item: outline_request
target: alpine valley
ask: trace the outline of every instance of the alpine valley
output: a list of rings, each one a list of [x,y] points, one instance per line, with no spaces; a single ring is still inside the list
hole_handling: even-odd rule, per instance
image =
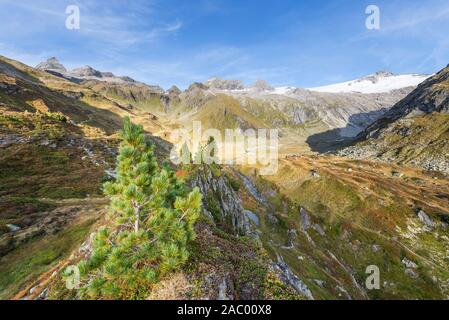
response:
[[[258,167],[209,164],[172,166],[178,179],[190,190],[197,188],[201,193],[201,212],[194,226],[196,235],[188,245],[189,257],[181,267],[164,275],[144,291],[146,299],[449,299],[449,67],[431,75],[397,75],[384,70],[353,81],[316,88],[274,87],[262,79],[247,87],[241,81],[215,78],[180,89],[174,86],[167,90],[87,66],[68,71],[55,57],[32,67],[0,55],[0,299],[82,299],[78,291],[67,289],[65,270],[91,256],[95,245],[94,232],[109,223],[106,207],[110,199],[103,194],[102,183],[116,179],[116,164],[124,118],[142,126],[146,137],[153,142],[158,164],[168,161],[173,142],[170,133],[179,128],[191,129],[193,121],[201,121],[203,129],[279,129],[279,168],[275,175],[260,175]],[[373,266],[377,267],[380,281],[378,289],[366,285]]]

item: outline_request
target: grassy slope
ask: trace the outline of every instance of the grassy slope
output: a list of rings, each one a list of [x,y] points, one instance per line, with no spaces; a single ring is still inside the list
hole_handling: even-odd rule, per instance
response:
[[[25,230],[31,230],[43,219],[52,217],[54,209],[63,210],[67,206],[71,207],[74,203],[66,203],[64,199],[93,197],[101,195],[100,187],[104,177],[104,171],[107,166],[101,162],[100,158],[113,162],[113,157],[105,152],[106,138],[98,142],[99,132],[92,128],[75,126],[63,121],[56,120],[49,115],[4,111],[0,112],[0,135],[19,135],[25,142],[0,147],[0,226],[0,239],[7,242],[8,237],[6,224],[14,224]],[[45,229],[26,239],[24,243],[9,251],[0,258],[0,298],[9,298],[40,274],[56,264],[65,257],[83,241],[88,233],[92,224],[98,217],[97,209],[103,207],[87,199],[82,201],[77,210],[82,211],[65,225],[52,231],[45,231]],[[83,146],[90,148],[95,155],[91,160]],[[80,141],[81,145],[68,145],[68,141]],[[93,164],[92,161],[98,161],[98,166]]]
[[[58,264],[58,262],[67,257],[85,240],[89,233],[92,226],[98,218],[98,212],[94,212],[90,215],[86,212],[81,219],[74,221],[62,231],[54,235],[50,235],[33,239],[0,259],[0,299],[10,298],[24,288],[41,274]]]
[[[358,147],[373,148],[377,151],[377,157],[384,159],[393,159],[397,162],[406,164],[415,163],[422,163],[432,159],[446,159],[448,162],[449,146],[449,115],[440,113],[432,113],[427,115],[399,120],[390,125],[388,129],[384,129],[376,139],[371,139],[363,141],[357,144]]]
[[[262,242],[273,259],[280,253],[297,274],[301,276],[318,298],[343,297],[338,287],[345,287],[353,297],[364,297],[348,274],[347,269],[352,267],[357,283],[363,283],[365,267],[369,264],[376,264],[381,268],[383,277],[393,284],[381,291],[368,292],[371,298],[430,298],[443,297],[438,287],[432,284],[430,274],[447,279],[447,259],[442,239],[446,235],[438,231],[437,236],[424,232],[411,239],[402,238],[411,222],[417,223],[409,204],[419,205],[435,218],[438,212],[446,212],[449,205],[445,199],[436,197],[436,190],[440,191],[447,187],[446,180],[434,180],[422,173],[406,169],[406,176],[396,183],[391,176],[391,167],[369,163],[330,162],[326,159],[322,162],[313,160],[282,163],[280,174],[268,180],[255,179],[257,186],[266,193],[271,204],[269,208],[256,202],[241,188],[239,192],[246,207],[261,215]],[[58,199],[84,196],[98,192],[103,169],[83,164],[81,151],[63,147],[54,149],[36,144],[11,146],[1,156],[1,168],[7,168],[0,177],[4,186],[3,193],[7,216],[2,223],[20,222],[20,214],[25,205],[35,213],[46,212],[53,203],[42,201],[41,197]],[[111,133],[119,127],[121,115],[130,115],[137,121],[146,121],[149,128],[161,129],[160,125],[122,108],[121,103],[127,102],[114,96],[106,97],[97,92],[33,69],[2,57],[2,68],[12,69],[16,76],[0,74],[0,81],[21,88],[17,94],[6,94],[0,89],[0,100],[9,110],[34,111],[37,100],[42,99],[49,111],[61,111],[75,121],[95,126]],[[85,237],[92,221],[70,227],[49,242],[43,238],[36,238],[26,244],[23,252],[15,250],[3,258],[0,282],[5,287],[3,295],[8,296],[40,272],[51,266],[54,258],[61,259]],[[259,119],[246,110],[232,97],[219,95],[207,101],[197,114],[197,118],[205,122],[207,126],[220,128],[251,127],[257,128],[266,127],[269,117]],[[237,276],[246,268],[255,270],[248,275],[257,277],[261,275],[250,260],[246,265],[239,254],[256,248],[217,230],[212,230],[221,240],[215,240],[223,244],[218,255],[211,246],[202,257],[202,246],[193,257],[205,258],[193,260],[197,267],[203,262],[208,266],[218,267],[222,263],[232,267],[231,271]],[[33,135],[40,130],[48,139],[57,143],[61,137],[60,124],[45,120],[43,124],[35,118],[30,123],[21,119],[17,120],[3,119],[1,129]],[[299,231],[294,250],[285,248],[291,240],[287,235],[288,230],[300,230],[298,208],[299,204],[311,212],[312,220],[325,228],[326,238],[313,230],[308,231],[309,238]],[[405,256],[419,264],[419,279],[415,280],[405,275],[401,260]],[[311,169],[319,169],[320,179],[310,179]],[[269,216],[273,212],[280,223],[272,223]],[[326,280],[323,289],[313,279]],[[380,246],[381,250],[373,253],[372,244]],[[36,252],[35,259],[22,259]],[[333,252],[339,261],[333,259],[329,252]],[[18,271],[9,277],[10,270]],[[17,194],[21,200],[17,203]]]
[[[393,298],[408,299],[443,298],[448,294],[448,288],[443,286],[449,277],[448,259],[444,243],[448,240],[448,231],[438,227],[434,232],[425,232],[411,205],[422,208],[437,222],[440,213],[448,214],[448,199],[439,197],[439,193],[448,193],[446,180],[437,180],[416,169],[393,167],[367,162],[349,162],[341,159],[313,158],[298,158],[282,161],[279,174],[265,179],[253,178],[259,190],[263,191],[272,206],[268,209],[247,195],[242,195],[245,207],[261,215],[261,228],[265,245],[274,259],[279,253],[309,286],[317,298],[344,298],[345,294],[337,287],[345,287],[352,297],[365,298],[364,293],[355,284],[348,271],[352,273],[359,286],[364,286],[366,267],[374,264],[380,268],[382,281],[386,281],[381,290],[367,291],[369,298],[389,299]],[[307,230],[307,235],[301,231],[299,206],[306,208],[310,214],[312,222],[320,225],[325,232],[325,236],[320,235],[313,227]],[[403,257],[418,263],[417,272],[419,276],[415,279],[405,274],[405,268],[402,262]],[[292,240],[288,235],[288,230],[296,230],[298,236],[293,240],[294,248],[288,248]],[[410,239],[409,227],[416,227],[419,231]],[[404,174],[402,178],[392,176],[392,169]],[[273,223],[269,217],[274,211],[279,223]],[[315,279],[326,281],[324,288],[316,284]],[[317,178],[311,177],[311,170],[316,170],[321,177]],[[435,285],[433,278],[437,276],[439,285]]]

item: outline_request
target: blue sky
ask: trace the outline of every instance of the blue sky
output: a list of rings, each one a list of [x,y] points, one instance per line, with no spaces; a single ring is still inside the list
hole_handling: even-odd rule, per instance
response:
[[[158,84],[166,88],[174,84],[184,88],[194,81],[203,81],[214,76],[242,80],[248,85],[258,79],[264,79],[277,86],[311,87],[349,80],[381,70],[386,70],[398,73],[433,73],[449,64],[449,0],[416,0],[336,0],[320,1],[288,0],[98,0],[0,0],[0,54],[34,65],[54,55],[68,68],[89,65],[102,71],[111,71],[119,75],[127,75],[150,84]],[[65,28],[66,6],[76,4],[81,9],[81,29],[69,30]],[[365,8],[371,4],[378,5],[381,15],[381,30],[367,30]]]

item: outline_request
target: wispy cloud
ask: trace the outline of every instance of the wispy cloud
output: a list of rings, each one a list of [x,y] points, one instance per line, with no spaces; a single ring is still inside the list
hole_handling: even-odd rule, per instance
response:
[[[199,0],[189,2],[181,0],[0,0],[0,53],[33,65],[49,56],[56,56],[69,68],[87,64],[101,70],[134,77],[138,80],[164,86],[175,84],[185,87],[194,81],[203,81],[210,77],[237,78],[248,84],[259,78],[265,79],[275,85],[318,86],[333,80],[350,79],[382,69],[389,69],[394,72],[416,72],[431,73],[446,65],[449,52],[447,33],[449,29],[449,5],[447,0],[377,0],[381,13],[381,30],[376,31],[364,29],[365,12],[361,2],[335,0],[301,1],[291,0],[281,1]],[[76,4],[81,9],[81,30],[66,30],[66,6]]]
[[[424,24],[431,22],[432,23],[437,23],[441,19],[446,19],[449,15],[449,5],[447,3],[440,7],[431,7],[425,6],[415,7],[413,6],[402,12],[400,18],[394,20],[390,23],[388,23],[382,28],[382,32],[392,32],[406,29],[408,30],[413,29],[419,27]]]
[[[136,44],[156,41],[161,38],[176,34],[182,28],[183,24],[179,18],[171,21],[165,21],[156,15],[152,1],[129,1],[106,2],[100,1],[71,1],[80,7],[80,29],[72,32],[68,35],[77,34],[82,36],[89,40],[124,47]],[[53,2],[41,0],[31,1],[27,0],[23,1],[0,0],[2,6],[8,5],[15,11],[19,10],[23,13],[14,19],[23,19],[22,24],[33,25],[26,31],[32,35],[34,30],[48,29],[49,33],[54,30],[63,30],[67,16],[65,12],[66,5],[74,4],[67,1],[59,2]],[[4,15],[6,23],[8,19],[5,11],[0,17]]]
[[[447,34],[447,29],[443,28],[437,28],[437,25],[443,22],[446,22],[449,17],[449,5],[446,1],[444,2],[428,4],[425,2],[415,3],[411,3],[407,6],[401,4],[398,8],[394,3],[391,5],[385,5],[380,7],[381,17],[381,28],[378,30],[367,30],[365,29],[361,32],[350,38],[350,41],[361,41],[372,38],[378,38],[381,36],[393,36],[398,34],[413,35],[417,35],[434,36],[442,33]],[[426,26],[434,26],[432,33],[428,34]]]

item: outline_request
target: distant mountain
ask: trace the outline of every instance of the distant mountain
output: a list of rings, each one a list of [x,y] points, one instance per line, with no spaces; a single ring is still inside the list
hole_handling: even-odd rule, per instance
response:
[[[97,70],[96,70],[89,66],[83,66],[85,67],[77,68],[75,69],[70,72],[71,75],[79,77],[79,78],[94,77],[102,78],[104,75],[103,73]],[[106,74],[113,77],[113,74],[111,73]]]
[[[390,107],[410,93],[414,87],[410,87],[383,93],[364,94],[355,92],[349,93],[328,93],[316,92],[301,88],[287,87],[274,87],[262,80],[258,80],[254,85],[241,89],[217,89],[216,85],[210,87],[211,83],[197,84],[190,86],[185,95],[188,101],[196,101],[186,103],[197,111],[203,106],[210,106],[206,102],[217,99],[216,95],[220,93],[234,98],[235,104],[258,120],[265,122],[265,127],[290,128],[300,126],[307,126],[307,136],[325,130],[333,130],[326,139],[334,141],[344,138],[354,137],[386,112]],[[245,122],[240,116],[236,116],[237,122]]]
[[[48,70],[64,73],[68,72],[67,71],[67,69],[61,64],[57,58],[53,57],[45,61],[40,63],[36,66],[36,69],[43,70]]]
[[[203,84],[208,87],[212,89],[227,90],[240,90],[244,89],[244,87],[243,83],[239,80],[228,80],[222,79],[215,77],[204,82]]]
[[[382,93],[403,88],[416,86],[428,78],[429,78],[429,75],[410,74],[402,75],[396,75],[390,72],[380,71],[374,74],[358,79],[346,82],[312,88],[308,90],[319,92],[338,93],[345,93],[356,92],[369,94],[370,93]]]
[[[260,91],[271,91],[275,90],[267,81],[259,79],[259,80],[256,81],[251,88]]]
[[[203,195],[201,218],[195,227],[198,235],[192,244],[190,261],[142,291],[150,299],[240,299],[244,300],[283,299],[444,299],[449,297],[447,251],[449,212],[449,185],[447,177],[438,172],[427,173],[420,169],[377,161],[360,161],[328,155],[304,155],[306,138],[310,145],[337,142],[346,134],[353,135],[381,117],[359,137],[368,138],[357,150],[365,149],[393,158],[410,159],[442,169],[448,164],[449,118],[448,110],[449,68],[420,84],[411,95],[412,87],[380,93],[320,93],[298,88],[270,88],[262,83],[257,90],[250,88],[232,90],[211,88],[201,83],[194,83],[185,92],[174,86],[166,92],[138,82],[108,82],[114,75],[87,67],[77,70],[75,79],[54,59],[40,66],[44,71],[0,56],[0,295],[0,299],[76,299],[81,297],[82,291],[65,289],[65,266],[76,264],[92,254],[92,232],[104,225],[109,225],[105,208],[110,199],[102,197],[102,183],[113,178],[119,140],[117,134],[126,115],[142,126],[154,145],[154,152],[158,162],[168,159],[172,147],[170,133],[177,129],[187,129],[193,120],[202,120],[202,128],[279,128],[279,170],[272,176],[260,176],[259,166],[197,165],[175,168],[188,187],[198,187]],[[367,290],[365,284],[368,265],[378,265],[381,271],[382,290]]]
[[[130,110],[137,108],[155,113],[186,114],[182,119],[188,123],[192,120],[201,120],[205,127],[222,129],[227,128],[277,128],[281,130],[293,130],[294,134],[290,134],[291,142],[308,146],[315,151],[325,151],[335,148],[334,144],[351,139],[380,117],[392,106],[412,91],[411,82],[395,86],[401,89],[375,93],[345,92],[326,93],[291,87],[275,87],[263,80],[257,80],[253,85],[245,87],[241,80],[213,78],[201,83],[194,83],[183,93],[177,88],[167,91],[158,86],[150,86],[126,77],[118,77],[109,72],[103,72],[87,66],[68,71],[56,58],[52,58],[36,66],[41,70],[85,86]],[[384,71],[361,79],[353,83],[378,85],[401,77]],[[425,76],[416,76],[420,79]]]
[[[79,82],[85,80],[92,80],[103,81],[113,83],[136,83],[135,80],[129,77],[122,77],[116,76],[110,72],[102,72],[95,69],[89,66],[80,67],[69,71],[59,62],[57,58],[53,57],[47,60],[40,63],[35,67],[36,69],[48,72],[54,75],[59,76],[71,81]]]
[[[449,173],[449,66],[422,83],[407,96],[396,104],[375,122],[367,127],[357,138],[358,142],[354,145],[341,151],[340,154],[361,158],[376,158],[403,163],[418,165],[431,170],[436,170]]]

